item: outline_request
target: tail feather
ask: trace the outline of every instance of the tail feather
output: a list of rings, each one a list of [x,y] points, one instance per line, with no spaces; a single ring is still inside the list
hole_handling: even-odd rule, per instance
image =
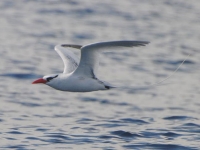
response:
[[[166,85],[171,83],[163,83],[165,82],[170,78],[175,75],[175,74],[180,68],[189,57],[191,55],[189,54],[181,63],[171,74],[164,79],[156,83],[150,85],[142,86],[114,86],[109,83],[105,82],[103,82],[107,84],[104,84],[107,89],[117,88],[120,89],[125,89],[129,90],[133,92],[148,90],[156,87]]]

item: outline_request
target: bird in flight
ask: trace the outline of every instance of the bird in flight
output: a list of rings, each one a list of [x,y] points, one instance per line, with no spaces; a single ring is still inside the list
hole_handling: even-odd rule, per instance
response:
[[[58,90],[64,91],[77,92],[88,92],[102,90],[108,90],[116,87],[109,83],[101,80],[97,78],[96,74],[98,66],[99,66],[99,56],[100,52],[103,52],[118,47],[133,47],[144,46],[150,42],[144,41],[109,41],[107,42],[101,42],[89,44],[84,46],[71,44],[64,44],[55,46],[55,50],[59,55],[62,59],[64,64],[64,69],[63,73],[59,74],[55,74],[47,75],[42,78],[36,80],[31,84],[35,84],[42,83],[47,85]],[[80,64],[79,62],[79,58],[71,51],[67,49],[67,47],[76,48],[76,49],[80,49],[81,53]]]

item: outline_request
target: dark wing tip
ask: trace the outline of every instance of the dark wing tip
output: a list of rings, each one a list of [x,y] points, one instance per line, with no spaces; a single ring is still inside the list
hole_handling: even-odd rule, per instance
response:
[[[81,49],[82,46],[81,45],[69,44],[63,44],[60,46],[65,47],[73,47],[71,48]]]
[[[118,46],[133,47],[145,46],[149,43],[151,42],[146,41],[119,41],[118,44]]]
[[[147,41],[135,41],[138,47],[139,46],[145,46],[151,42]]]

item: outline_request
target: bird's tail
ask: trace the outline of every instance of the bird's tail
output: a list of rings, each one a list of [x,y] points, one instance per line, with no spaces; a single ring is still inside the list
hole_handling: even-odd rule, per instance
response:
[[[189,57],[191,55],[189,54],[181,63],[176,69],[176,70],[173,71],[169,76],[162,80],[156,83],[150,85],[138,86],[114,86],[110,84],[109,85],[110,89],[116,88],[121,89],[125,89],[129,90],[133,92],[148,90],[156,87],[166,85],[171,83],[164,83],[173,76],[175,75],[175,74],[180,68]]]

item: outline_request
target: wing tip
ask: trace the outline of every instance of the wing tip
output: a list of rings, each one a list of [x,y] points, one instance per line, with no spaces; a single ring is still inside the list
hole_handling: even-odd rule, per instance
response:
[[[151,42],[148,41],[133,41],[136,42],[137,45],[132,45],[135,46],[145,46]]]
[[[81,49],[82,46],[81,45],[69,44],[61,44],[61,47],[70,47],[78,49]]]
[[[137,41],[140,43],[145,45],[151,43],[148,41]]]

